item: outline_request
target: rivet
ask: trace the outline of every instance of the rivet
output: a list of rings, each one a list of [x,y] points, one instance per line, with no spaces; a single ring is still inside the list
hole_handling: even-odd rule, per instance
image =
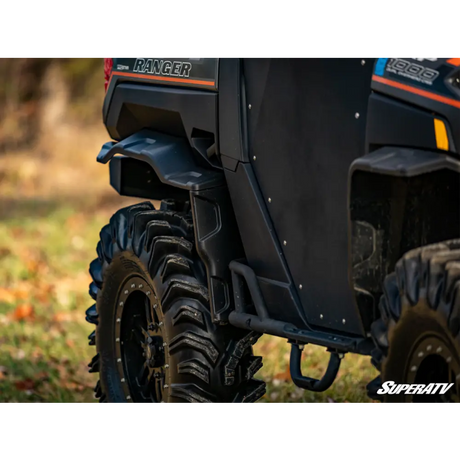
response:
[[[338,356],[341,360],[342,359],[344,358],[344,354],[343,353],[339,353]]]
[[[287,245],[287,241],[285,239],[283,242],[284,247],[285,246]]]
[[[323,319],[324,318],[323,314],[320,314],[320,319]]]
[[[166,342],[163,342],[163,345],[164,347],[168,345],[167,344]]]
[[[169,368],[169,364],[165,364],[165,368]]]
[[[303,287],[301,283],[299,286],[300,291],[301,290],[302,290]]]
[[[256,160],[256,156],[254,154],[253,158],[254,162]]]
[[[417,366],[413,365],[415,366],[411,366],[413,367],[410,369],[413,373],[414,372],[417,370]]]
[[[360,115],[359,113],[355,113],[355,118],[358,119],[359,119]]]
[[[449,362],[447,363],[451,362],[452,358],[451,356],[450,356],[446,358],[446,362]]]
[[[133,284],[132,283],[131,288],[135,288],[135,284]]]
[[[249,110],[251,110],[252,106],[250,103],[248,106]]]
[[[156,303],[155,305],[154,303],[153,308],[156,309],[158,305]]]
[[[121,381],[121,383],[124,383],[125,382],[125,378],[122,378]]]
[[[131,398],[131,396],[129,395],[125,398],[128,400],[132,399]]]
[[[118,358],[117,361],[118,362],[120,363],[122,361],[121,358]]]
[[[161,326],[163,325],[163,322],[160,321],[158,325]]]
[[[119,306],[124,306],[122,305],[124,304],[122,300],[119,304]]]
[[[272,199],[271,201],[271,198],[268,198],[268,202],[271,203]]]
[[[142,289],[143,288],[143,284],[139,284],[139,288]]]
[[[149,295],[152,293],[149,291],[147,291],[146,294]]]
[[[120,342],[120,338],[116,338],[116,342]]]
[[[442,352],[442,348],[443,347],[439,346],[436,351],[437,353],[441,353]]]
[[[422,351],[418,353],[418,357],[421,357],[419,358],[423,357],[424,353]]]
[[[169,386],[170,385],[166,384],[165,383],[164,388],[169,388]]]
[[[433,346],[429,345],[426,347],[427,351],[429,351],[433,348],[431,347]]]
[[[195,312],[194,315],[196,318],[198,315],[198,313]]]
[[[125,289],[124,294],[128,294],[129,292],[130,291],[126,290]]]
[[[120,323],[121,322],[121,318],[117,318],[117,323]]]
[[[361,60],[361,65],[364,66],[365,64],[365,60],[363,60],[365,59]]]
[[[346,324],[346,319],[342,319],[342,323],[345,324]]]

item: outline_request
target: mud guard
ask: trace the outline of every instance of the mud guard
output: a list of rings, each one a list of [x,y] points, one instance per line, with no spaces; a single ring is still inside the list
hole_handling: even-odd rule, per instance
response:
[[[460,196],[458,192],[460,184],[460,161],[451,156],[434,151],[419,150],[394,147],[383,147],[354,161],[349,171],[349,283],[353,291],[366,331],[378,315],[378,304],[382,291],[382,284],[386,276],[393,271],[396,263],[403,254],[413,248],[460,236]]]
[[[142,130],[119,142],[109,142],[104,144],[97,158],[98,162],[105,164],[118,154],[145,162],[152,168],[161,183],[189,191],[206,189],[224,185],[225,181],[223,173],[217,170],[206,169],[198,165],[193,155],[192,149],[186,139],[148,130]]]

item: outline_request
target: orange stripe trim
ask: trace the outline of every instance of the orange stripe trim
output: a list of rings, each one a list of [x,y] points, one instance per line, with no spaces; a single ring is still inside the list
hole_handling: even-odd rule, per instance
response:
[[[452,65],[456,66],[460,66],[460,58],[452,58],[447,61],[447,62]]]
[[[438,95],[434,93],[413,87],[397,82],[375,75],[373,75],[372,80],[390,86],[409,92],[415,94],[428,98],[442,103],[453,106],[460,109],[460,101],[455,100],[450,98]]]
[[[147,75],[132,73],[127,73],[114,71],[111,76],[116,75],[128,77],[138,78],[151,80],[172,82],[193,84],[200,85],[210,86],[214,87],[216,83],[212,81],[198,80],[194,80],[181,78],[167,77],[151,75]]]

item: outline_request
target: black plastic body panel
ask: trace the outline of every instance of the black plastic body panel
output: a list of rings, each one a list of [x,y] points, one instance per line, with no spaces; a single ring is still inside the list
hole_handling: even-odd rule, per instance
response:
[[[267,303],[267,309],[271,318],[292,323],[299,327],[306,327],[305,315],[300,308],[300,302],[290,279],[290,275],[266,206],[260,192],[252,167],[248,164],[240,162],[235,172],[224,170],[247,260],[249,265],[255,272],[259,282],[261,291]]]
[[[370,96],[369,101],[366,136],[366,141],[369,152],[381,147],[390,145],[394,146],[418,148],[436,151],[437,147],[434,126],[434,117],[432,113],[410,105],[398,101],[389,97],[374,93]],[[453,144],[453,140],[448,127],[447,127],[450,144]]]
[[[219,150],[221,154],[236,161],[248,161],[245,145],[245,138],[244,109],[243,105],[245,97],[241,64],[241,59],[220,59],[219,94]]]
[[[217,93],[150,85],[127,83],[121,83],[114,89],[109,108],[105,114],[105,124],[112,139],[121,140],[144,129],[149,129],[174,136],[187,138],[190,144],[194,144],[192,140],[196,131],[209,133],[214,137],[214,141],[218,146],[217,113]]]
[[[206,190],[192,191],[190,195],[195,226],[195,235],[197,251],[206,267],[211,301],[213,322],[227,323],[229,313],[233,308],[234,302],[229,265],[232,260],[245,257],[243,246],[239,234],[227,185]]]
[[[244,59],[244,69],[247,93],[249,135],[249,156],[273,225],[275,238],[279,240],[279,247],[288,266],[309,325],[360,335],[365,334],[348,280],[348,243],[347,186],[348,170],[352,161],[365,153],[365,123],[373,64],[371,59],[363,66],[360,59]],[[263,271],[273,270],[269,255],[257,262]],[[252,244],[258,244],[261,255],[265,244],[259,235]],[[254,266],[257,275],[260,267]]]

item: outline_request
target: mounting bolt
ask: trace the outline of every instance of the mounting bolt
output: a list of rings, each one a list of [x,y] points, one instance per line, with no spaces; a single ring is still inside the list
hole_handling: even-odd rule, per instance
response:
[[[163,324],[164,323],[160,321],[158,324],[159,327],[160,325],[160,328]]]
[[[343,359],[344,358],[344,354],[343,353],[339,353],[338,355],[339,359]]]
[[[125,378],[122,378],[121,381],[121,383],[124,383],[125,382]]]
[[[412,366],[410,370],[412,371],[410,372],[416,372],[417,368],[417,366],[413,365],[415,366]]]
[[[358,112],[356,113],[355,114],[355,118],[358,119],[359,119],[360,115]]]
[[[249,110],[251,110],[252,106],[250,103],[248,106]]]
[[[154,304],[153,307],[155,309],[159,306],[156,304]]]
[[[304,344],[299,344],[301,345],[298,345],[299,350],[301,350],[301,352],[304,348]]]
[[[345,324],[346,324],[346,319],[342,319],[342,323]]]
[[[287,241],[285,239],[283,242],[284,247],[285,246],[287,245]]]
[[[131,396],[129,395],[127,395],[126,399],[129,400],[131,399]]]
[[[320,319],[323,319],[324,318],[323,314],[320,314]]]
[[[421,357],[419,358],[423,357],[424,354],[423,351],[421,351],[418,353],[418,357]]]
[[[122,361],[121,358],[118,358],[117,361],[119,363]]]
[[[253,158],[254,162],[256,160],[256,156],[254,154]]]
[[[166,369],[169,368],[169,364],[165,364],[165,367]]]
[[[442,348],[443,347],[439,346],[436,351],[437,353],[441,353],[442,352]]]
[[[124,306],[122,305],[124,304],[122,300],[119,304],[119,306]]]
[[[270,197],[268,199],[269,204],[270,203],[272,202],[272,201]]]
[[[364,66],[366,61],[364,59],[362,60],[361,61],[361,65]]]
[[[150,291],[147,291],[146,294],[147,295],[149,296],[151,293]]]
[[[121,322],[121,318],[117,318],[117,323],[120,323]]]
[[[167,345],[167,343],[165,342],[163,342],[163,347],[166,347]]]
[[[431,344],[430,346],[429,344],[426,348],[427,351],[430,351],[432,348]]]
[[[143,284],[139,284],[139,288],[142,289],[143,288]]]
[[[116,338],[116,342],[120,342],[120,338]]]
[[[299,289],[302,290],[303,288],[302,284],[299,284]]]
[[[164,388],[169,388],[169,386],[170,385],[166,384],[165,383]]]
[[[451,362],[452,358],[451,356],[450,356],[446,358],[446,362],[449,362],[447,363]]]
[[[129,292],[128,290],[125,290],[124,293],[125,294],[127,295]]]

